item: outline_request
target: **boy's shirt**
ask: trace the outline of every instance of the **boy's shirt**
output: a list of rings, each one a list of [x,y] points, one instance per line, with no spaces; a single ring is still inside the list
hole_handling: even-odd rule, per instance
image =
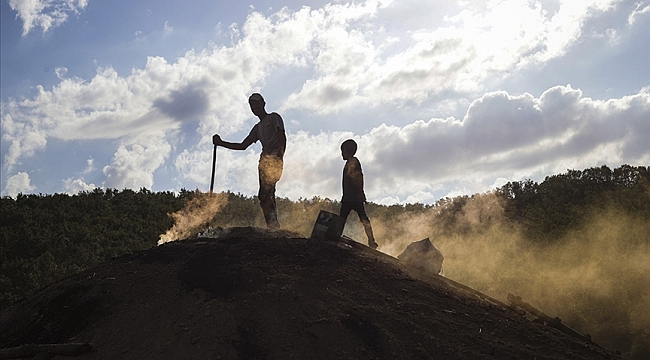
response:
[[[343,192],[343,196],[341,201],[345,201],[366,202],[366,197],[363,188],[363,175],[361,165],[359,161],[355,156],[346,161],[343,171],[343,178],[342,182]]]

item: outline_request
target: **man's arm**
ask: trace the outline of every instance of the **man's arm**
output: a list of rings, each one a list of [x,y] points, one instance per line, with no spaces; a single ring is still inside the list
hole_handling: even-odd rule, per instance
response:
[[[224,147],[233,150],[244,150],[248,148],[255,140],[251,137],[250,133],[243,141],[239,143],[223,141],[217,133],[213,137],[213,144],[215,145]]]

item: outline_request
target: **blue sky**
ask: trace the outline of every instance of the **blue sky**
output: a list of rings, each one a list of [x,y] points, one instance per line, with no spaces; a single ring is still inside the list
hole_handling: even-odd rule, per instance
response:
[[[283,177],[278,186],[278,195],[294,199],[318,196],[339,199],[342,163],[338,146],[348,137],[357,140],[369,200],[381,203],[434,202],[440,198],[492,190],[508,181],[541,180],[548,175],[596,166],[650,165],[650,1],[597,0],[403,1],[310,2],[309,6],[297,1],[165,1],[111,2],[95,0],[1,0],[1,77],[2,160],[0,192],[4,197],[24,193],[74,193],[99,187],[160,190],[209,189],[212,151],[211,135],[217,131],[225,140],[241,141],[256,121],[246,102],[252,91],[264,94],[268,111],[276,111],[283,116],[289,137]],[[219,149],[215,189],[254,195],[257,191],[256,164],[261,145],[255,144],[243,152]]]

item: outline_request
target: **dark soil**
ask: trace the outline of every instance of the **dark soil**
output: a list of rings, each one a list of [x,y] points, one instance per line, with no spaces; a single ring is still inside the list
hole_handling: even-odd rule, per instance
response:
[[[47,287],[31,298],[1,312],[1,348],[32,344],[91,342],[96,350],[74,359],[453,359],[620,359],[617,355],[596,345],[565,334],[549,326],[534,322],[503,305],[482,298],[438,276],[419,276],[395,259],[366,247],[306,239],[290,233],[249,228],[234,228],[217,239],[199,238],[165,244],[156,248],[121,257]]]

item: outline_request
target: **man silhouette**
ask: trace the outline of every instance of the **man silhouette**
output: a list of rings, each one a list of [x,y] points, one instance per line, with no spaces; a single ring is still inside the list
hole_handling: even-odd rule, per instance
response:
[[[249,103],[251,110],[260,120],[251,130],[247,137],[240,143],[223,141],[218,134],[213,135],[213,144],[233,150],[244,150],[259,140],[262,145],[262,152],[258,163],[259,183],[258,197],[268,229],[276,229],[280,228],[275,197],[276,185],[282,175],[283,167],[283,158],[286,147],[286,135],[283,120],[279,114],[266,112],[264,98],[258,93],[253,93],[249,98]]]

